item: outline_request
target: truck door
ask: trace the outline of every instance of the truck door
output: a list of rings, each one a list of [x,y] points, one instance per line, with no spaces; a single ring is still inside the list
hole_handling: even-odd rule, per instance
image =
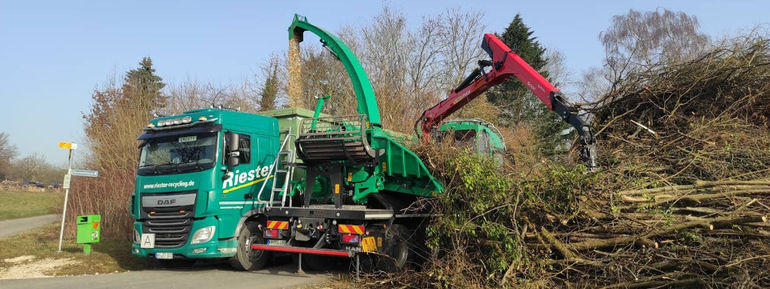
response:
[[[228,228],[222,228],[221,233],[230,234],[234,232],[235,226],[242,215],[242,211],[248,211],[254,206],[251,194],[254,189],[255,184],[259,182],[259,177],[254,173],[256,172],[254,156],[259,154],[258,148],[254,147],[252,140],[252,136],[248,133],[236,131],[228,131],[224,134],[237,134],[238,144],[237,148],[238,160],[237,165],[232,166],[228,166],[227,154],[233,152],[234,146],[227,143],[227,137],[225,137],[222,162],[227,168],[222,174],[222,189],[220,197],[219,206],[221,211],[220,218],[224,221],[220,223]]]

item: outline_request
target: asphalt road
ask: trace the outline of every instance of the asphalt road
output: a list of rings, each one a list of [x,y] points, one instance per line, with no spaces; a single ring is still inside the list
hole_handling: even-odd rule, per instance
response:
[[[153,269],[111,274],[64,277],[0,280],[0,288],[5,289],[27,288],[56,289],[76,288],[81,289],[124,288],[148,289],[161,288],[167,289],[214,288],[236,289],[240,288],[259,289],[272,289],[305,287],[325,282],[330,276],[325,273],[296,274],[296,264],[284,260],[283,265],[269,267],[263,270],[248,272],[235,271],[226,264],[218,263],[204,264],[182,269]],[[60,215],[44,215],[34,217],[0,221],[0,239],[40,226],[59,221]]]
[[[0,288],[7,289],[35,288],[44,289],[56,289],[70,288],[85,289],[120,288],[151,289],[156,288],[172,289],[209,288],[217,288],[236,289],[240,288],[259,289],[268,289],[306,287],[315,284],[320,284],[328,280],[329,275],[320,273],[316,274],[310,273],[302,275],[294,273],[297,268],[293,265],[284,265],[251,272],[240,272],[221,266],[207,266],[182,269],[163,269],[138,271],[101,275],[27,279],[9,280],[0,280]]]
[[[32,217],[16,219],[6,220],[0,221],[0,238],[4,238],[10,236],[29,230],[36,227],[56,222],[61,220],[59,215],[52,214],[50,215],[44,215]]]

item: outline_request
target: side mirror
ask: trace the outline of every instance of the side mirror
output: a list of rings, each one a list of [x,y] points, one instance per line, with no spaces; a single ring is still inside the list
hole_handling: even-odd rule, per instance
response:
[[[225,140],[227,149],[225,153],[226,159],[226,165],[231,168],[237,166],[240,162],[239,139],[239,135],[235,133],[231,132],[225,132]]]

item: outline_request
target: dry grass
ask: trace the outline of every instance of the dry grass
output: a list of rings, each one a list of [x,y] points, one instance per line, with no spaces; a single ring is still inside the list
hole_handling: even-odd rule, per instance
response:
[[[130,197],[134,190],[135,176],[134,170],[121,172],[114,170],[100,170],[99,178],[82,178],[72,183],[68,205],[68,215],[101,214],[102,239],[123,240],[132,240],[132,229],[133,220],[129,213]],[[65,234],[74,238],[75,230],[75,224],[67,223]]]
[[[63,192],[33,192],[11,191],[2,191],[0,194],[0,220],[14,219],[55,213],[59,213],[62,208],[63,196]]]
[[[45,272],[47,276],[75,275],[119,272],[131,270],[141,270],[145,264],[145,260],[133,257],[130,251],[130,241],[103,240],[93,245],[91,255],[85,256],[82,252],[82,245],[75,243],[74,239],[65,239],[62,248],[62,253],[56,253],[58,246],[59,225],[52,224],[21,234],[0,240],[0,271],[9,269],[14,264],[3,260],[21,256],[35,256],[35,260],[40,260],[45,258],[70,259],[74,261],[72,264],[56,268],[49,272]]]

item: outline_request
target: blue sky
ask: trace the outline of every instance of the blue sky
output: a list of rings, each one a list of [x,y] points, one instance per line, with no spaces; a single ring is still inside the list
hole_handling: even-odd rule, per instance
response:
[[[135,67],[142,57],[151,56],[158,73],[168,83],[178,83],[189,79],[218,84],[232,83],[254,74],[264,59],[271,53],[280,51],[287,46],[287,28],[294,13],[306,15],[311,22],[333,32],[344,25],[365,25],[386,4],[406,15],[410,25],[418,25],[423,16],[437,14],[449,8],[477,9],[486,15],[481,21],[487,26],[487,32],[500,32],[519,12],[545,47],[560,50],[566,56],[566,66],[573,75],[577,76],[590,67],[599,65],[603,54],[597,35],[608,26],[613,15],[623,14],[630,9],[646,11],[661,8],[682,11],[698,17],[702,31],[716,38],[770,23],[770,1],[760,1],[461,1],[457,0],[433,1],[190,1],[0,1],[0,113],[4,120],[0,124],[0,132],[7,132],[22,156],[39,153],[55,164],[66,163],[66,152],[55,147],[58,141],[83,141],[81,114],[88,109],[92,91],[106,83],[114,75],[121,77],[125,71]]]

